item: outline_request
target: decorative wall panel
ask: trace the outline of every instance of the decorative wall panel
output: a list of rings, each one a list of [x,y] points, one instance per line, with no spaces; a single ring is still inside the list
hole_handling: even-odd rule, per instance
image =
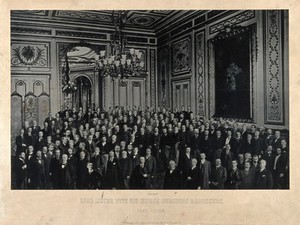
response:
[[[44,89],[44,86],[42,82],[38,80],[34,82],[33,85],[33,94],[37,96],[38,96],[43,93]]]
[[[12,43],[11,49],[11,66],[14,67],[49,67],[49,46],[48,44],[26,43]]]
[[[128,96],[127,92],[128,87],[126,86],[128,86],[128,82],[121,81],[119,84],[119,105],[120,107],[124,107],[126,108],[128,104]]]
[[[284,100],[283,91],[283,87],[282,54],[283,54],[282,49],[281,23],[282,21],[280,11],[275,10],[271,10],[266,12],[266,41],[265,48],[266,66],[265,70],[266,76],[266,97],[265,95],[266,103],[266,123],[275,124],[280,124],[284,122],[283,107],[283,98]]]
[[[25,95],[25,107],[24,111],[25,117],[25,121],[28,121],[30,123],[34,120],[38,120],[38,110],[37,97],[31,92],[29,92],[29,93]]]
[[[156,56],[155,51],[156,50],[152,49],[150,51],[150,90],[151,106],[154,107],[156,106],[156,73]]]
[[[14,92],[11,96],[11,140],[12,150],[15,146],[15,139],[19,132],[19,131],[22,127],[22,96],[16,92]]]
[[[15,85],[15,92],[19,93],[21,96],[25,96],[26,92],[26,85],[25,81],[21,80],[18,80]]]
[[[142,99],[141,84],[140,82],[133,81],[135,82],[132,82],[132,105],[134,109],[134,107],[138,107],[142,106],[142,102],[141,101]]]
[[[38,97],[38,120],[39,126],[43,127],[43,123],[46,118],[47,118],[48,114],[50,111],[50,99],[48,94],[44,92]]]
[[[191,38],[189,37],[186,38],[172,44],[172,74],[175,75],[186,73],[189,73],[191,70]]]
[[[160,50],[159,49],[158,56],[158,72],[157,79],[158,101],[158,106],[163,107],[169,106],[169,100],[168,102],[169,96],[169,83],[170,71],[169,54],[169,50],[167,47]]]
[[[204,47],[205,39],[205,34],[203,30],[202,32],[196,35],[196,73],[197,93],[197,103],[196,101],[197,112],[200,116],[204,116],[204,111],[205,107],[204,106],[205,100],[204,95],[205,97],[205,82],[204,78],[205,68],[205,45]]]

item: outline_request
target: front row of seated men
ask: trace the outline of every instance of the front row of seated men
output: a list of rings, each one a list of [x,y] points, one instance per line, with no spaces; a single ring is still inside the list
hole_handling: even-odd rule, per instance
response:
[[[165,163],[169,166],[164,169],[164,162],[152,156],[151,148],[147,148],[145,157],[140,156],[138,147],[134,147],[132,151],[122,150],[122,152],[112,150],[107,154],[101,154],[99,147],[96,147],[94,154],[88,159],[84,150],[73,153],[71,148],[67,154],[61,154],[60,149],[54,149],[52,145],[49,150],[45,145],[41,151],[39,150],[34,154],[34,147],[29,145],[27,153],[21,152],[16,162],[16,181],[18,189],[196,189],[262,189],[283,188],[287,178],[285,160],[282,156],[280,147],[276,149],[277,153],[275,157],[271,156],[272,147],[262,157],[247,155],[240,154],[238,160],[228,160],[228,157],[216,158],[213,162],[207,161],[205,153],[200,153],[200,159],[193,158],[190,153],[190,148],[188,147],[178,166],[175,159]],[[80,145],[84,148],[84,142]]]

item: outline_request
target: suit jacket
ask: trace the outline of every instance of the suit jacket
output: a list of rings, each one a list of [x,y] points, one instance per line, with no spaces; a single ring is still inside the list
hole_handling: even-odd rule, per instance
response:
[[[165,174],[164,184],[163,188],[166,189],[179,189],[181,186],[181,176],[180,172],[177,168],[172,172],[172,174],[170,170],[167,170]]]
[[[150,176],[155,176],[156,174],[157,168],[156,161],[155,157],[151,156],[147,157],[149,158],[146,158],[145,162],[145,166],[146,166],[149,172]]]
[[[79,160],[77,164],[76,172],[77,176],[77,180],[76,184],[77,188],[82,189],[86,188],[85,187],[86,179],[85,181],[88,170],[87,167],[87,162],[89,162],[85,159],[81,160]]]
[[[230,151],[229,150],[229,154],[226,154],[225,150],[224,150],[221,155],[221,158],[222,166],[226,168],[227,170],[227,171],[231,168],[232,160],[234,160],[234,156],[232,152]]]
[[[25,169],[21,168],[25,165],[26,165],[26,161],[20,158],[18,158],[16,162],[16,179],[20,181],[24,180],[25,178],[26,180],[27,174],[27,168],[23,168]]]
[[[58,189],[59,187],[59,178],[60,180],[59,176],[60,164],[60,160],[59,160],[55,158],[52,158],[50,164],[49,171],[51,174],[50,176],[53,188],[54,189]]]
[[[105,173],[105,161],[104,156],[99,154],[100,155],[94,155],[92,159],[91,160],[92,164],[93,162],[93,167],[94,171],[97,171],[100,175],[104,175]]]
[[[108,160],[107,165],[106,178],[105,176],[106,182],[107,189],[108,188],[118,188],[120,184],[120,167],[119,162],[118,160],[114,158],[112,161]]]
[[[76,176],[75,172],[72,167],[68,163],[64,165],[63,164],[59,164],[58,171],[58,188],[61,189],[73,189],[75,188],[75,184]]]
[[[211,188],[214,189],[224,189],[224,184],[227,179],[227,173],[226,169],[222,166],[219,166],[217,169],[215,165],[214,167],[213,165],[210,178],[211,184]],[[217,185],[213,185],[212,182],[218,182],[218,184]]]
[[[285,173],[286,165],[286,161],[283,155],[281,154],[278,158],[277,163],[276,161],[276,166],[275,163],[276,155],[274,158],[274,162],[275,170],[274,167],[273,168],[275,173],[279,175],[281,174],[279,173]]]
[[[26,146],[21,146],[24,144],[26,144],[25,136],[23,136],[23,137],[19,135],[19,136],[16,137],[16,142],[15,142],[17,147],[16,150],[16,154],[18,157],[21,152],[25,152],[26,150]]]
[[[273,187],[273,178],[271,172],[268,170],[264,169],[263,171],[258,171],[255,173],[254,184],[254,188],[259,189],[272,189]]]
[[[226,184],[225,182],[225,187],[228,189],[238,189],[241,183],[241,171],[238,169],[237,168],[234,172],[233,169],[229,169],[231,170],[228,170]]]
[[[150,174],[146,166],[142,167],[139,165],[137,165],[134,169],[131,176],[130,181],[130,187],[133,189],[146,189],[149,183],[149,178]],[[144,177],[145,173],[147,176],[148,177]]]
[[[254,138],[252,139],[253,145],[253,155],[262,155],[262,151],[264,150],[263,140],[260,138],[256,139]]]
[[[179,162],[179,168],[183,175],[183,177],[185,177],[188,171],[191,167],[191,164],[192,156],[190,153],[190,158],[187,158],[189,157],[185,154],[181,156],[180,155]]]
[[[189,169],[187,173],[187,178],[189,177],[192,179],[188,180],[188,178],[185,183],[185,188],[188,189],[197,189],[200,185],[201,181],[200,176],[200,172],[199,167],[196,166],[196,167],[192,169],[192,168]]]
[[[274,137],[274,140],[272,144],[273,148],[273,149],[275,152],[277,148],[281,148],[281,142],[282,138],[275,139]]]
[[[138,154],[136,156],[132,155],[131,160],[132,158],[132,168],[135,168],[138,164],[139,166],[140,158],[141,156]]]
[[[239,187],[241,189],[253,189],[254,183],[254,181],[255,171],[250,169],[249,171],[244,171],[246,170],[241,171],[241,181]]]
[[[37,139],[34,139],[34,151],[36,152],[40,150],[41,151],[44,146],[47,146],[47,144],[44,138],[43,137],[40,141],[39,138],[35,138]]]
[[[131,159],[127,157],[128,158],[121,158],[119,161],[120,166],[121,178],[126,180],[127,176],[131,176],[132,170],[132,161]]]
[[[263,158],[266,162],[266,166],[267,170],[272,171],[274,167],[274,165],[275,155],[271,152],[270,156],[267,152],[262,155],[262,160]]]
[[[108,154],[110,150],[109,147],[109,145],[107,143],[103,145],[103,144],[101,141],[98,145],[100,149],[102,155],[103,154]]]

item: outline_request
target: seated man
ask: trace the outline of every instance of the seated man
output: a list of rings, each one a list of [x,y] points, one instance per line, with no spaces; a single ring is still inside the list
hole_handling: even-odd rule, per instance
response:
[[[171,160],[169,163],[169,168],[166,172],[165,175],[164,184],[163,188],[166,189],[179,189],[181,186],[181,175],[179,170],[177,169],[175,161]]]

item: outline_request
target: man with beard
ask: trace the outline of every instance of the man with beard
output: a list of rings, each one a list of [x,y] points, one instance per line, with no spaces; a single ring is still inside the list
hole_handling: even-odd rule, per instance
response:
[[[25,160],[25,152],[21,152],[18,159],[16,163],[16,181],[17,189],[25,189],[26,187],[27,181],[26,183],[27,173],[27,166]]]
[[[84,189],[85,187],[85,181],[87,173],[87,162],[86,155],[84,151],[81,151],[79,155],[79,160],[77,164],[77,180],[76,187],[79,189]]]
[[[34,169],[33,182],[36,189],[44,189],[46,184],[45,177],[45,164],[43,159],[42,158],[42,153],[39,149],[36,154],[36,157],[34,161]]]
[[[132,189],[147,189],[147,188],[149,185],[149,178],[150,174],[146,166],[145,165],[145,159],[144,157],[140,157],[140,164],[134,168],[134,169],[131,176],[130,185]]]
[[[224,189],[224,184],[227,179],[227,172],[225,168],[221,166],[221,159],[216,159],[215,162],[215,166],[212,167],[211,175],[210,180],[210,188],[213,189]]]
[[[49,173],[53,188],[54,189],[58,189],[59,187],[59,174],[60,158],[60,151],[58,148],[56,151],[55,149],[55,154],[53,159],[51,160],[50,164]]]
[[[188,171],[187,174],[187,179],[185,183],[185,188],[188,189],[200,189],[200,174],[199,167],[197,167],[197,159],[193,158],[191,161],[192,166],[191,167]]]
[[[121,188],[129,189],[129,184],[130,178],[132,171],[132,162],[130,158],[128,158],[127,153],[124,149],[121,154],[122,154],[122,156],[120,160],[119,160],[121,176],[120,180],[121,182],[120,184]]]
[[[260,170],[255,173],[254,184],[254,188],[257,189],[272,189],[273,187],[273,180],[272,175],[270,171],[266,169],[266,161],[262,159],[261,161],[260,159]]]
[[[211,164],[207,159],[206,161],[206,157],[205,153],[200,153],[200,160],[199,164],[200,172],[200,185],[201,189],[209,189],[209,180],[211,173]]]
[[[85,185],[86,189],[97,189],[101,187],[101,176],[99,172],[93,169],[93,163],[87,163],[87,168],[86,183]]]
[[[254,181],[255,170],[251,170],[251,165],[249,161],[247,162],[245,162],[244,169],[245,170],[241,171],[241,178],[240,189],[253,189]]]
[[[166,189],[180,189],[181,185],[181,175],[179,170],[177,169],[175,161],[171,160],[169,163],[169,168],[166,172],[165,175],[163,188]]]
[[[63,154],[62,157],[62,161],[60,165],[59,164],[58,177],[59,175],[58,184],[58,188],[61,189],[74,189],[75,185],[75,181],[76,177],[75,173],[73,169],[68,162],[68,158],[67,154]]]

